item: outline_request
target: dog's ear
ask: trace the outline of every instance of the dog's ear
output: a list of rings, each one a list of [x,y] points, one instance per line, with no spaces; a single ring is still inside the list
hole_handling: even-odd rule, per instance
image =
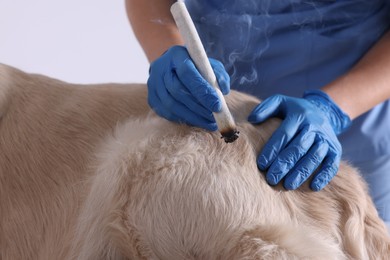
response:
[[[390,259],[390,239],[385,225],[378,215],[373,202],[368,194],[368,189],[365,183],[359,174],[357,174],[357,170],[342,162],[337,177],[338,181],[334,181],[328,186],[331,186],[329,195],[334,197],[338,202],[342,211],[340,222],[340,231],[345,251],[354,259]]]
[[[153,259],[158,259],[155,255],[150,249],[142,238],[141,232],[137,228],[133,226],[127,221],[129,212],[127,211],[126,207],[121,208],[111,212],[110,213],[106,223],[106,239],[110,244],[110,248],[114,248],[117,255],[111,258],[114,259],[136,259],[140,260]]]
[[[372,202],[371,198],[367,197],[367,206],[364,217],[364,241],[367,252],[369,259],[390,259],[390,238],[386,227],[378,215],[377,211]]]
[[[86,200],[82,207],[80,217],[77,224],[76,233],[71,250],[71,259],[149,259],[150,253],[140,238],[139,233],[127,220],[128,216],[128,211],[127,204],[130,199],[128,196],[126,180],[120,179],[122,175],[126,174],[126,169],[108,165],[107,168],[98,169],[95,176],[89,180],[91,183],[91,189],[86,191]]]
[[[300,259],[345,259],[344,255],[334,243],[317,238],[313,230],[304,231],[304,228],[295,226],[280,223],[276,225],[258,226],[251,230],[244,233],[238,241],[235,247],[231,249],[226,259],[279,259],[283,260]]]

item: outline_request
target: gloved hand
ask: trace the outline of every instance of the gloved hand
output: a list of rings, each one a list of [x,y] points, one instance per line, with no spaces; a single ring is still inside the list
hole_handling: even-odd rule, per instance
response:
[[[280,95],[276,95],[269,98],[264,101],[255,108],[249,116],[248,120],[252,123],[260,123],[271,117],[280,117],[284,120],[265,145],[257,159],[257,163],[260,170],[267,171],[266,178],[268,183],[272,185],[276,185],[284,178],[284,187],[289,190],[297,188],[314,173],[319,166],[319,169],[311,181],[310,188],[315,191],[318,191],[328,184],[338,171],[342,150],[341,146],[336,136],[348,128],[351,123],[350,118],[332,101],[328,95],[323,92],[318,90],[304,92],[303,98],[296,98]]]
[[[180,122],[199,127],[212,131],[217,130],[217,126],[214,118],[211,112],[219,112],[221,109],[221,102],[212,86],[201,76],[191,59],[185,47],[181,46],[173,46],[155,61],[151,64],[150,71],[150,75],[147,83],[148,87],[148,101],[151,108],[159,115],[171,121]],[[220,87],[223,94],[228,94],[230,90],[230,79],[222,64],[218,61],[213,59],[209,59]]]

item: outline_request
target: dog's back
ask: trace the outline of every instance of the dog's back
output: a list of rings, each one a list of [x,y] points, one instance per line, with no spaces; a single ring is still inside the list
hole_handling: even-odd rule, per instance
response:
[[[225,144],[217,134],[168,122],[150,112],[146,102],[146,87],[142,85],[119,85],[77,86],[35,75],[29,75],[5,66],[0,66],[0,107],[3,113],[0,123],[0,157],[1,245],[3,259],[57,259],[66,258],[89,259],[292,259],[341,259],[345,258],[368,259],[389,259],[389,242],[384,225],[379,219],[362,181],[355,170],[343,164],[338,175],[323,191],[314,193],[306,185],[297,191],[287,192],[280,187],[270,187],[256,167],[256,155],[277,125],[275,120],[256,127],[246,122],[246,116],[257,103],[257,99],[234,92],[229,96],[228,103],[240,128],[240,138],[232,144]]]

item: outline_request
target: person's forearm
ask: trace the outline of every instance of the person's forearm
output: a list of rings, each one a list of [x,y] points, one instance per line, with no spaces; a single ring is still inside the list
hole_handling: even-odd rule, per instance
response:
[[[382,38],[350,71],[322,89],[325,92],[332,98],[339,107],[353,119],[364,113],[376,105],[390,98],[390,30]]]
[[[176,1],[172,0],[126,0],[126,8],[129,20],[134,32],[144,51],[149,61],[151,62],[158,58],[165,51],[170,47],[174,45],[185,45],[179,33],[170,11],[170,7]]]

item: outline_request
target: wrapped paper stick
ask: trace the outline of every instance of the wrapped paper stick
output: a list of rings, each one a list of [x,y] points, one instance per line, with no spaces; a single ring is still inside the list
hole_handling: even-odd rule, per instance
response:
[[[185,42],[189,54],[200,73],[209,83],[213,87],[217,93],[222,105],[221,111],[213,114],[220,132],[226,143],[234,142],[238,137],[238,132],[233,118],[228,108],[222,92],[221,92],[215,75],[208,58],[201,41],[194,24],[183,1],[178,1],[172,5],[171,12],[181,35]]]

